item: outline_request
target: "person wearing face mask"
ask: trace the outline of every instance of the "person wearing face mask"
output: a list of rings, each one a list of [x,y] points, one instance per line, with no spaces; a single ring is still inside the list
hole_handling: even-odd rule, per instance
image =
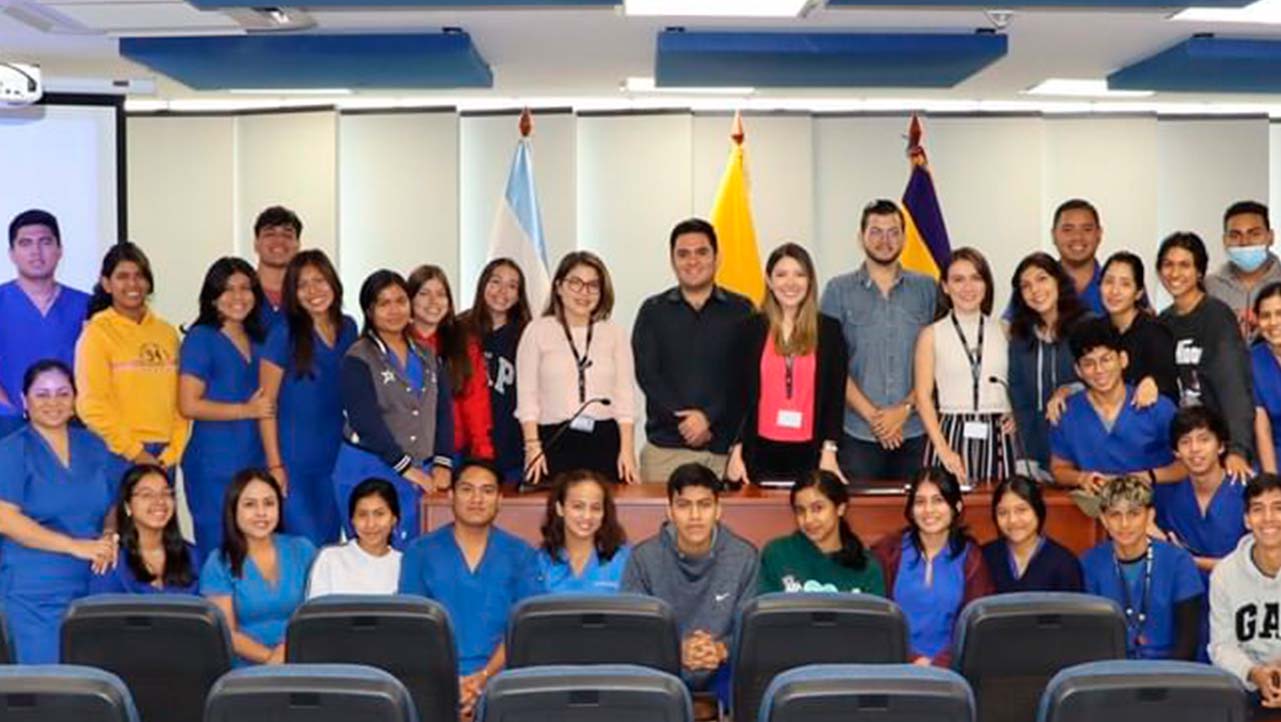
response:
[[[393,534],[400,518],[400,507],[395,485],[384,479],[373,477],[364,480],[353,489],[348,500],[348,512],[356,534],[344,544],[326,547],[319,552],[311,571],[307,592],[308,599],[331,594],[395,594],[398,589],[402,552],[391,546]]]
[[[610,485],[599,473],[587,470],[567,472],[559,478],[548,500],[546,514],[541,528],[543,543],[537,554],[540,576],[548,593],[610,593],[618,591],[621,577],[631,551],[619,520]]]
[[[1228,305],[1237,316],[1243,337],[1251,341],[1257,333],[1257,318],[1251,307],[1258,290],[1271,283],[1281,281],[1281,260],[1271,250],[1274,237],[1270,224],[1268,206],[1255,201],[1245,200],[1233,203],[1223,214],[1223,244],[1229,260],[1205,278],[1206,293]]]

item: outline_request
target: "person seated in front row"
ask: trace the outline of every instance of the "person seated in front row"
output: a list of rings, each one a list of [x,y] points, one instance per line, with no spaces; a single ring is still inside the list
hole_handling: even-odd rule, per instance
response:
[[[1184,550],[1162,541],[1149,539],[1148,531],[1153,519],[1152,490],[1145,480],[1131,475],[1108,480],[1099,491],[1100,518],[1110,538],[1086,552],[1082,559],[1086,592],[1112,599],[1122,608],[1127,630],[1127,657],[1135,659],[1195,659],[1201,612],[1205,598],[1205,588],[1191,556]]]
[[[798,528],[794,533],[772,540],[763,548],[758,589],[759,593],[782,592],[813,592],[817,591],[861,593],[885,596],[885,586],[880,564],[872,557],[846,520],[849,497],[848,487],[833,472],[816,470],[802,476],[790,490],[790,502]]]
[[[984,545],[982,549],[986,563],[998,593],[1034,591],[1059,592],[1081,592],[1083,587],[1081,563],[1072,552],[1048,536],[1044,530],[1047,512],[1040,485],[1026,476],[1012,476],[1000,482],[992,493],[992,516],[999,538]]]
[[[1145,478],[1151,483],[1175,482],[1186,476],[1186,468],[1172,456],[1169,441],[1169,426],[1177,410],[1172,401],[1160,396],[1152,405],[1142,408],[1136,406],[1133,387],[1125,384],[1122,376],[1128,362],[1118,331],[1107,320],[1094,319],[1080,323],[1068,339],[1075,359],[1075,371],[1085,384],[1086,391],[1070,396],[1061,417],[1050,433],[1051,470],[1056,482],[1095,495],[1109,478],[1132,473]]]
[[[489,461],[466,460],[453,482],[449,494],[454,522],[415,540],[405,552],[401,566],[399,593],[426,596],[443,605],[452,621],[460,673],[460,710],[463,717],[470,716],[489,679],[505,666],[505,647],[503,641],[509,614],[520,600],[545,592],[538,577],[534,550],[526,542],[494,525],[501,506],[500,484],[501,472]]]
[[[222,547],[205,561],[200,580],[200,593],[220,609],[229,627],[236,667],[251,664],[283,664],[285,659],[285,633],[289,619],[304,599],[309,568],[315,556],[315,548],[307,538],[279,533],[283,502],[282,490],[273,476],[261,469],[246,469],[236,474],[226,491]]]
[[[132,466],[123,477],[115,505],[116,530],[120,539],[116,565],[105,573],[91,578],[89,594],[119,593],[132,594],[197,594],[200,561],[195,548],[185,542],[180,532],[176,513],[174,489],[164,468],[153,463]]]
[[[962,523],[963,505],[961,488],[955,477],[941,468],[925,468],[916,474],[909,485],[905,510],[909,525],[899,533],[890,533],[872,548],[885,572],[887,590],[906,615],[909,629],[909,657],[913,664],[946,667],[951,663],[954,625],[960,612],[971,600],[994,593],[993,584],[979,547]]]
[[[348,501],[348,515],[357,536],[343,544],[325,547],[319,552],[311,572],[307,593],[309,599],[331,594],[395,594],[399,584],[402,553],[391,545],[401,516],[397,489],[391,482],[381,478],[371,477],[360,482],[353,490]]]
[[[753,546],[720,523],[719,478],[706,466],[689,462],[676,468],[667,482],[667,520],[657,534],[636,546],[624,571],[620,590],[658,597],[672,606],[680,632],[683,676],[693,691],[713,690],[723,703],[728,703],[731,674],[727,663],[737,612],[757,591],[758,555]]]
[[[1178,483],[1157,485],[1154,490],[1157,536],[1189,551],[1207,585],[1210,573],[1221,558],[1233,551],[1247,531],[1244,523],[1245,507],[1243,487],[1227,478],[1224,461],[1227,451],[1228,433],[1226,423],[1218,413],[1205,406],[1181,409],[1173,420],[1170,437],[1176,456],[1188,468],[1189,476]]]
[[[1245,520],[1250,532],[1229,555],[1216,566],[1210,578],[1210,635],[1209,656],[1213,663],[1237,676],[1252,694],[1252,700],[1256,705],[1273,709],[1281,708],[1281,477],[1264,472],[1250,480],[1245,487]]]
[[[561,475],[548,499],[546,513],[541,529],[543,544],[537,555],[539,572],[548,593],[617,593],[623,572],[632,549],[626,542],[626,534],[620,523],[609,482],[598,472],[590,470],[576,470]]]

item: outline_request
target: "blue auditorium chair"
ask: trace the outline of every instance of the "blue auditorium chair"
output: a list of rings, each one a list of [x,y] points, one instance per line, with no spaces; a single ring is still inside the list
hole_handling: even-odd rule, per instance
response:
[[[0,722],[139,722],[139,717],[127,688],[121,678],[102,670],[72,665],[0,665]]]
[[[1047,686],[1039,707],[1037,722],[1246,722],[1249,718],[1247,695],[1242,683],[1228,672],[1206,664],[1177,661],[1124,660],[1088,663],[1065,669],[1053,677]]]
[[[689,692],[683,682],[675,675],[650,668],[633,665],[554,665],[503,671],[490,680],[477,708],[474,722],[692,722],[693,717]]]
[[[387,672],[365,665],[322,664],[288,664],[243,668],[229,673],[217,682],[211,691],[205,707],[205,722],[418,722],[413,702],[403,684]],[[438,720],[423,717],[422,722],[456,722],[457,716]]]
[[[973,722],[975,711],[973,696],[969,686],[961,676],[950,670],[906,664],[824,664],[795,668],[776,676],[767,689],[759,710],[758,722]],[[753,719],[751,715],[734,717],[739,722]]]
[[[567,594],[538,596],[522,601],[511,613],[506,640],[507,665],[511,668],[560,664],[635,664],[679,675],[681,668],[679,632],[672,610],[664,601],[650,596],[627,594],[598,595]]]

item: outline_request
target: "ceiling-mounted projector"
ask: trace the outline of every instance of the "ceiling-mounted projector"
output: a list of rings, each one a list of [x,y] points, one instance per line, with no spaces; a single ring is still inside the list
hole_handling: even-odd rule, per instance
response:
[[[19,63],[13,63],[0,61],[0,106],[16,107],[30,105],[40,100],[43,94],[43,87],[41,77],[41,72],[38,66]]]

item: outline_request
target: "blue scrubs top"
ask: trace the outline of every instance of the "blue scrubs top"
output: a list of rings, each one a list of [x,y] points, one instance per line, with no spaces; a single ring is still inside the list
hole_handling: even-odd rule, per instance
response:
[[[1233,483],[1226,477],[1213,495],[1204,515],[1197,502],[1193,484],[1190,479],[1174,484],[1157,484],[1154,491],[1157,524],[1162,530],[1176,535],[1181,545],[1194,556],[1222,558],[1235,549],[1241,538],[1249,533],[1244,524],[1245,502],[1243,485]]]
[[[358,336],[355,321],[345,316],[334,347],[329,346],[316,334],[311,374],[299,377],[292,362],[291,334],[287,323],[280,323],[272,328],[262,350],[262,358],[285,370],[277,404],[277,421],[281,456],[292,478],[295,471],[322,474],[327,478],[332,472],[338,449],[343,437],[343,410],[340,391],[340,366],[342,358]]]
[[[611,559],[602,564],[594,548],[580,576],[575,576],[563,549],[559,551],[554,561],[544,548],[536,552],[540,577],[548,593],[571,593],[604,594],[618,592],[622,574],[631,552],[631,546],[625,545],[618,548]]]
[[[275,585],[266,580],[249,557],[245,560],[240,578],[233,577],[229,566],[220,549],[205,562],[200,578],[200,593],[206,597],[231,596],[238,630],[267,647],[275,647],[284,641],[287,624],[292,614],[304,600],[309,570],[316,553],[314,545],[304,537],[276,534],[273,538],[278,554],[279,577]],[[244,666],[251,662],[237,657],[237,666]]]
[[[285,322],[285,316],[283,306],[274,306],[269,298],[265,298],[263,304],[255,310],[258,314],[261,326],[264,332],[269,333],[278,325],[283,325]]]
[[[1153,405],[1143,409],[1135,409],[1132,405],[1134,389],[1127,384],[1124,404],[1109,432],[1084,392],[1071,395],[1059,424],[1050,429],[1051,454],[1073,463],[1080,469],[1108,474],[1120,474],[1164,467],[1174,462],[1169,440],[1169,428],[1177,409],[1170,400],[1162,396]]]
[[[540,579],[534,550],[522,540],[496,527],[491,527],[485,552],[474,570],[469,569],[453,534],[454,526],[450,524],[420,538],[407,549],[402,560],[399,592],[428,597],[442,604],[450,616],[458,652],[460,674],[469,675],[482,668],[503,640],[509,615],[513,607],[522,600],[545,591]]]
[[[251,343],[251,357],[246,359],[228,336],[212,326],[198,325],[188,331],[180,350],[180,374],[200,379],[206,384],[205,399],[212,402],[227,403],[243,403],[248,401],[259,388],[259,362],[261,355],[261,344]],[[230,469],[234,472],[249,466],[261,466],[263,457],[257,419],[229,421],[193,421],[190,440],[183,456],[183,465],[193,464],[208,469]]]
[[[73,369],[75,346],[87,316],[89,296],[83,292],[63,285],[47,314],[43,316],[14,280],[0,285],[0,355],[0,384],[11,401],[19,407],[22,403],[22,380],[27,368],[35,362],[45,358],[59,359]]]
[[[1281,367],[1267,343],[1259,343],[1251,348],[1251,358],[1253,377],[1254,404],[1265,411],[1272,427],[1272,439],[1268,440],[1259,439],[1258,443],[1272,443],[1281,459]]]
[[[908,621],[911,651],[916,654],[922,654],[932,659],[951,648],[953,629],[965,594],[965,559],[968,552],[964,551],[954,556],[947,550],[935,556],[931,563],[933,568],[932,585],[925,585],[926,562],[912,543],[909,535],[904,534],[901,543],[904,548],[892,592],[892,598],[903,610]]]
[[[0,500],[16,505],[24,515],[45,528],[78,539],[97,539],[102,533],[104,516],[115,498],[114,489],[105,472],[110,452],[93,433],[78,427],[69,428],[69,466],[64,467],[44,439],[28,425],[0,441]],[[91,574],[89,562],[67,555],[25,547],[8,537],[0,537],[0,593],[15,643],[19,663],[57,663],[59,656],[59,632],[61,619],[71,601],[87,593]]]
[[[142,595],[165,594],[169,595],[176,594],[194,595],[198,593],[201,561],[194,546],[187,545],[191,569],[191,583],[185,586],[168,586],[157,588],[150,583],[139,580],[126,561],[124,551],[120,550],[116,566],[105,574],[92,576],[89,590],[89,594],[138,594]]]
[[[1205,593],[1204,584],[1192,558],[1185,550],[1155,539],[1151,543],[1153,555],[1150,581],[1145,584],[1146,559],[1126,565],[1117,565],[1112,542],[1104,542],[1086,552],[1082,559],[1086,592],[1115,600],[1125,611],[1127,595],[1135,616],[1127,624],[1127,653],[1130,658],[1149,659],[1168,659],[1172,653],[1175,642],[1176,622],[1173,612],[1178,603]],[[1136,629],[1139,611],[1146,613],[1146,619],[1141,628],[1141,641]],[[1123,591],[1122,583],[1126,585],[1128,592]],[[1144,594],[1145,585],[1149,593]]]
[[[1108,318],[1108,312],[1102,301],[1101,292],[1102,269],[1100,264],[1096,261],[1094,267],[1094,272],[1088,284],[1077,296],[1086,308],[1101,318]]]

